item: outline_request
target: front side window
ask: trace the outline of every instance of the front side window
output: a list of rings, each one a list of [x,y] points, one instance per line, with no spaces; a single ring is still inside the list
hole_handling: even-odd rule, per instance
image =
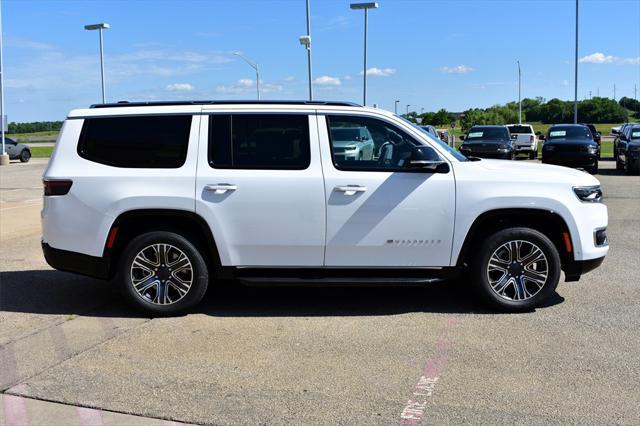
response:
[[[281,169],[300,170],[308,168],[310,161],[310,149],[308,115],[282,114],[224,114],[222,115],[211,115],[209,121],[209,164],[215,168],[262,169]]]
[[[81,157],[94,162],[116,167],[133,168],[178,168],[182,166],[186,159],[192,116],[188,115],[136,116],[88,118],[84,120],[78,146],[78,153]]]
[[[329,115],[327,119],[333,162],[337,169],[342,170],[396,171],[408,169],[410,159],[415,147],[424,145],[401,130],[383,121],[367,117],[335,115]],[[439,159],[438,155],[433,151],[434,161]]]

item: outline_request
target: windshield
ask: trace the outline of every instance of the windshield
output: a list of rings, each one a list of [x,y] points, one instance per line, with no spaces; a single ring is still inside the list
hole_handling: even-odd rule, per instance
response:
[[[593,139],[590,131],[587,127],[579,126],[554,126],[549,129],[549,134],[548,139]]]
[[[438,138],[434,137],[431,133],[412,122],[396,114],[396,117],[409,124],[413,127],[419,130],[428,137],[430,141],[434,142],[444,149],[453,156],[459,161],[469,161],[466,157],[456,150],[448,145],[444,142]]]
[[[640,139],[640,128],[633,128],[630,133],[631,139]]]
[[[466,138],[465,142],[472,143],[488,140],[506,141],[510,141],[508,130],[506,128],[494,127],[474,127],[470,129],[470,130]]]
[[[359,140],[360,132],[360,128],[335,128],[331,129],[332,140],[339,141],[355,141]]]
[[[513,125],[515,126],[508,126],[508,129],[511,134],[517,133],[518,134],[532,134],[533,132],[530,126]]]

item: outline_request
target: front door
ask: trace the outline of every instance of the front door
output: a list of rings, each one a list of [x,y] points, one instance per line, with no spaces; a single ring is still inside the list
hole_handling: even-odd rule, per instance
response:
[[[414,146],[423,144],[390,122],[373,117],[338,114],[317,117],[325,182],[327,210],[327,228],[325,258],[325,267],[441,267],[450,265],[455,209],[455,186],[453,172],[443,173],[430,173],[408,169],[409,158]],[[332,134],[348,133],[343,129],[366,128],[366,133],[372,136],[374,144],[374,158],[350,157],[344,155],[345,143],[335,144]]]

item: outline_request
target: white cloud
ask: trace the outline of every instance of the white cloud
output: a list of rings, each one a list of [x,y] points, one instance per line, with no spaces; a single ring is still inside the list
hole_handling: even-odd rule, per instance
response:
[[[237,84],[240,86],[245,87],[250,87],[254,85],[254,81],[251,79],[240,79]]]
[[[567,80],[562,80],[561,83],[562,86],[567,86],[569,85],[569,81]]]
[[[606,55],[601,52],[597,52],[585,56],[579,59],[579,63],[600,64],[609,64],[613,63],[625,65],[636,65],[640,64],[640,57],[630,57],[626,58],[618,57],[611,55]]]
[[[596,64],[607,63],[611,63],[614,61],[614,57],[609,55],[607,56],[600,52],[597,52],[583,57],[579,59],[579,63],[592,63]]]
[[[297,79],[293,76],[288,76],[284,78],[284,81],[287,82],[292,82],[296,80]]]
[[[336,77],[326,76],[322,76],[315,79],[314,80],[314,84],[320,85],[323,86],[337,86],[341,85],[341,81],[340,79]]]
[[[347,81],[352,79],[353,78],[349,75],[345,75],[343,78],[344,80],[348,80]]]
[[[396,69],[392,68],[381,68],[374,67],[367,69],[367,76],[380,77],[385,77],[393,75],[396,73]],[[361,70],[360,75],[364,74]]]
[[[459,65],[454,67],[444,66],[440,68],[439,67],[439,71],[443,73],[459,74],[463,74],[468,73],[474,71],[474,68],[464,65]]]
[[[190,91],[194,90],[194,88],[191,84],[187,83],[173,83],[175,84],[170,84],[165,87],[165,90],[173,92],[186,91]]]
[[[239,79],[236,83],[227,85],[220,85],[216,86],[215,91],[216,93],[228,95],[235,95],[252,94],[256,92],[255,81],[250,79]],[[283,86],[278,84],[266,83],[262,80],[260,80],[260,94],[279,92],[283,91]]]

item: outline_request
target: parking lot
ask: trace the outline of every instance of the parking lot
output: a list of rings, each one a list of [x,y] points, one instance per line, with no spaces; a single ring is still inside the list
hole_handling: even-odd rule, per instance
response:
[[[640,274],[637,269],[640,246],[640,177],[617,173],[613,161],[602,161],[600,178],[609,212],[610,252],[602,266],[575,283],[561,283],[551,305],[526,314],[499,314],[485,310],[463,283],[444,283],[421,287],[313,288],[291,287],[248,288],[228,283],[212,287],[196,313],[176,318],[153,319],[142,317],[123,303],[115,288],[107,283],[52,270],[44,261],[40,248],[41,175],[47,160],[38,159],[0,169],[0,366],[0,383],[4,401],[0,423],[6,420],[12,395],[65,404],[58,407],[61,413],[71,405],[185,423],[210,424],[320,424],[599,423],[640,424]],[[123,418],[103,416],[104,424],[159,424],[159,419]],[[69,424],[89,424],[79,411],[78,418],[65,417]],[[34,425],[43,413],[34,408],[26,413]]]

